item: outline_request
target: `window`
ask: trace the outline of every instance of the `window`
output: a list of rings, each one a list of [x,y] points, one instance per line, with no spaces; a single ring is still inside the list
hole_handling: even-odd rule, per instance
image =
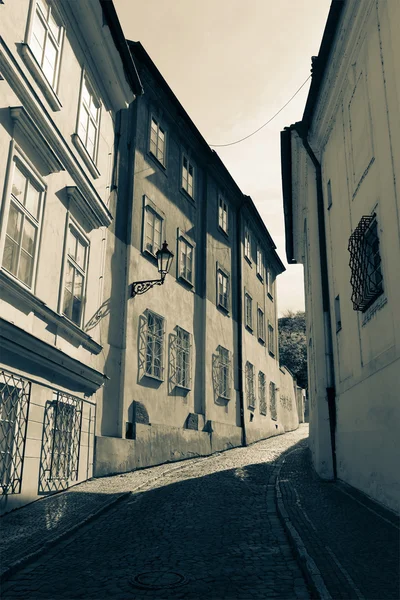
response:
[[[262,248],[257,247],[257,274],[259,278],[263,281],[264,277],[264,260],[263,253],[261,249]]]
[[[268,322],[268,349],[270,354],[275,355],[275,340],[274,329],[270,322]]]
[[[255,390],[254,373],[254,366],[250,362],[246,362],[246,387],[248,407],[254,409],[256,404]]]
[[[224,348],[220,345],[218,349],[217,372],[217,390],[218,396],[222,398],[229,399],[230,397],[231,363],[230,356],[230,351]]]
[[[62,28],[58,18],[55,14],[52,5],[46,0],[36,0],[35,4],[32,31],[30,39],[30,47],[35,58],[52,88],[56,88],[60,60],[62,37]]]
[[[144,200],[145,205],[144,208],[144,221],[143,225],[144,229],[143,238],[143,251],[149,253],[153,256],[155,256],[157,251],[162,247],[163,224],[164,220],[162,216],[155,210],[154,206],[149,199],[145,195]]]
[[[342,327],[341,318],[340,302],[340,298],[339,295],[335,297],[335,312],[336,328],[336,332],[340,331]]]
[[[259,341],[265,342],[265,324],[264,313],[260,307],[258,307],[257,312],[257,334]]]
[[[245,292],[245,307],[244,305],[245,313],[245,326],[252,331],[253,329],[253,322],[252,301],[253,303],[252,298],[248,292]]]
[[[147,317],[146,344],[145,369],[145,374],[158,379],[163,379],[163,359],[164,337],[164,318],[148,310]]]
[[[219,227],[223,232],[227,234],[228,232],[228,206],[225,200],[222,195],[219,196],[218,205],[218,223]]]
[[[273,299],[273,289],[274,279],[273,272],[268,266],[267,271],[267,293],[271,300]]]
[[[190,388],[191,379],[190,366],[190,353],[191,347],[190,340],[191,334],[177,326],[176,331],[176,354],[175,377],[175,381],[176,385],[185,388]]]
[[[330,209],[332,205],[332,197],[331,184],[331,180],[329,180],[327,184],[327,208]]]
[[[166,134],[164,129],[154,117],[151,118],[150,139],[150,152],[164,167],[166,163],[165,160],[165,154]]]
[[[33,288],[34,274],[37,260],[39,232],[42,204],[43,188],[28,170],[18,161],[14,161],[14,170],[11,189],[9,210],[5,238],[2,266],[28,287]]]
[[[249,227],[245,226],[244,241],[244,254],[246,259],[250,262],[251,262],[251,239]]]
[[[264,373],[260,371],[259,370],[258,379],[258,390],[259,404],[259,408],[260,414],[265,415],[267,414],[266,390],[266,378]]]
[[[194,166],[184,154],[182,157],[182,188],[194,199]]]
[[[219,268],[217,268],[217,305],[221,307],[227,311],[229,310],[229,279],[228,275]]]
[[[92,88],[88,82],[87,77],[83,75],[80,105],[78,123],[78,135],[90,157],[93,162],[96,163],[99,134],[100,110],[100,102],[96,97]]]
[[[379,241],[376,214],[362,217],[357,227],[351,236],[349,242],[348,249],[350,253],[350,261],[352,294],[351,298],[354,310],[365,312],[383,292],[383,278],[381,268],[381,260],[379,248]]]
[[[64,280],[63,301],[63,314],[77,325],[81,327],[85,297],[85,288],[89,247],[89,243],[71,222],[68,227],[66,253],[66,263]]]
[[[1,494],[16,494],[21,493],[22,475],[28,414],[31,388],[31,383],[5,371],[0,371],[0,480]]]
[[[182,236],[179,239],[179,255],[178,276],[186,281],[191,284],[193,284],[193,272],[194,250],[193,246]]]
[[[271,381],[270,384],[269,388],[270,396],[270,409],[271,419],[273,420],[277,420],[276,396],[276,388],[275,383]]]

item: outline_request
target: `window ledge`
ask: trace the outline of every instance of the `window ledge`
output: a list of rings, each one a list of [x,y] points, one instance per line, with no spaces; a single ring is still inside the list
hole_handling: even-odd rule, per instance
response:
[[[251,325],[245,324],[245,328],[252,334],[253,334],[253,327],[249,326]]]
[[[21,43],[21,54],[24,61],[36,82],[41,89],[49,104],[53,111],[61,111],[62,105],[58,97],[42,71],[28,44],[24,43]]]
[[[149,373],[144,372],[143,377],[145,377],[156,381],[161,383],[164,382],[164,378],[158,377]]]
[[[273,301],[273,296],[269,293],[271,292],[267,292],[267,295],[270,300]]]
[[[194,205],[196,204],[195,199],[193,196],[191,196],[181,185],[180,190],[180,191],[184,197],[188,200]]]
[[[78,134],[74,133],[71,137],[74,145],[78,151],[86,165],[93,178],[95,179],[99,178],[101,174],[98,170],[93,160],[90,156],[84,144]]]
[[[248,256],[244,255],[244,257],[246,261],[249,265],[251,268],[252,266],[252,262],[250,258]]]
[[[52,323],[71,337],[80,343],[84,347],[94,354],[99,354],[103,348],[94,339],[63,315],[56,312],[21,284],[11,275],[0,268],[0,282],[5,290],[22,300],[32,311],[44,317],[47,321]]]
[[[175,387],[179,389],[181,389],[187,391],[191,391],[192,387],[188,385],[188,386],[180,384],[175,384]]]
[[[220,394],[219,393],[218,398],[225,401],[230,401],[231,399],[231,398]]]
[[[166,169],[166,165],[164,165],[149,149],[148,154],[148,155],[152,160],[152,161],[156,163],[157,166],[161,168],[162,172],[167,176]]]
[[[263,285],[264,283],[264,277],[259,273],[257,273],[257,277],[260,281]]]
[[[194,284],[183,276],[181,275],[179,275],[178,278],[179,281],[186,286],[192,289],[194,286]]]
[[[275,353],[269,350],[269,355],[274,358],[275,358]]]
[[[229,235],[227,231],[226,231],[219,225],[218,224],[218,229],[220,233],[221,233],[228,239],[229,239]]]
[[[383,291],[363,314],[362,321],[363,328],[373,317],[373,316],[387,304],[387,296],[383,295]]]
[[[229,316],[230,311],[228,310],[230,309],[218,303],[217,306],[218,309],[222,311],[222,312],[228,316]]]
[[[260,344],[265,345],[265,341],[262,337],[258,336],[258,340]]]

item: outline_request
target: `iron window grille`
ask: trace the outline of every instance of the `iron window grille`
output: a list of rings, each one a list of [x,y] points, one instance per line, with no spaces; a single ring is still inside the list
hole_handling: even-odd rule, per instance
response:
[[[246,386],[248,407],[254,409],[256,405],[255,385],[254,378],[254,365],[249,362],[246,362]]]
[[[217,386],[218,396],[225,399],[230,399],[231,393],[230,387],[231,373],[231,364],[230,351],[220,345],[218,348],[217,373]]]
[[[276,394],[276,388],[275,383],[271,381],[269,386],[270,402],[270,409],[271,419],[273,420],[277,420],[277,415]]]
[[[252,298],[246,291],[245,296],[245,324],[248,329],[253,330],[253,315],[252,306],[253,300],[252,302]]]
[[[226,200],[222,197],[224,196],[220,195],[218,201],[218,224],[220,228],[223,232],[227,234],[228,232],[228,206]]]
[[[264,373],[260,371],[259,370],[258,379],[258,386],[259,404],[259,408],[260,414],[265,416],[267,413],[266,389],[266,378]]]
[[[217,269],[217,301],[218,305],[227,311],[229,310],[229,277],[221,269]]]
[[[2,495],[17,494],[21,493],[22,478],[28,418],[31,392],[31,383],[2,369],[0,373],[0,471]]]
[[[82,426],[83,400],[61,392],[53,392],[53,400],[47,404],[44,424],[42,458],[45,481],[61,483],[62,487],[66,487],[69,481],[78,481],[78,475],[81,431]]]
[[[175,385],[188,389],[191,387],[191,334],[179,327],[176,328],[175,351]]]
[[[275,338],[274,329],[270,322],[268,322],[268,350],[270,354],[275,355]]]
[[[153,117],[151,118],[150,139],[150,153],[157,158],[158,161],[165,167],[165,154],[166,132],[156,119]]]
[[[179,276],[191,284],[193,284],[193,267],[194,249],[192,245],[188,243],[182,236],[179,240]]]
[[[60,61],[62,34],[62,28],[57,17],[55,15],[52,5],[46,0],[37,0],[35,3],[35,13],[30,44],[31,50],[51,87],[55,88]]]
[[[350,253],[350,262],[351,276],[350,283],[352,287],[352,294],[351,298],[353,305],[353,309],[357,311],[365,312],[383,292],[383,279],[381,267],[381,258],[379,250],[379,239],[378,235],[376,214],[369,216],[363,216],[358,225],[350,237],[349,242],[348,249]]]
[[[162,380],[164,372],[163,361],[164,335],[164,318],[148,310],[147,317],[146,345],[145,374],[152,377]]]
[[[257,335],[259,340],[263,342],[265,342],[265,322],[264,313],[261,308],[257,308]]]
[[[182,188],[194,199],[194,167],[192,163],[188,159],[184,154],[182,160]]]

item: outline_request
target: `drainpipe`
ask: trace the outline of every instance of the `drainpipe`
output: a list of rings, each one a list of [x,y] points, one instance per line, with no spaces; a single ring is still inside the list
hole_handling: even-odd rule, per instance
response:
[[[301,138],[303,145],[315,168],[316,180],[318,229],[320,252],[320,263],[323,307],[324,323],[325,357],[327,385],[326,391],[327,395],[333,469],[334,479],[337,478],[336,445],[336,403],[335,376],[333,356],[332,335],[332,327],[330,311],[330,301],[328,271],[327,250],[325,227],[325,217],[321,166],[312,149],[308,141],[308,131],[304,122],[295,123],[293,127]]]
[[[242,446],[246,446],[247,444],[245,420],[244,403],[243,366],[243,325],[242,286],[242,238],[241,234],[242,228],[242,213],[243,203],[239,208],[237,215],[237,225],[236,229],[237,237],[236,243],[237,261],[237,304],[238,350],[238,382],[239,392],[240,418],[242,434]]]

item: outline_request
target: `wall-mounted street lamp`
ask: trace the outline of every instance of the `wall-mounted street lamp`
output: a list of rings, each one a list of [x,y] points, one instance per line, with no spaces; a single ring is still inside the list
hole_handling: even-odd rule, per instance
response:
[[[150,289],[155,285],[163,285],[166,275],[169,271],[171,266],[174,255],[168,248],[167,242],[165,240],[162,247],[156,252],[156,256],[158,264],[158,270],[161,276],[160,279],[152,280],[148,280],[136,282],[132,283],[132,288],[131,297],[134,297],[139,294],[143,294]]]

